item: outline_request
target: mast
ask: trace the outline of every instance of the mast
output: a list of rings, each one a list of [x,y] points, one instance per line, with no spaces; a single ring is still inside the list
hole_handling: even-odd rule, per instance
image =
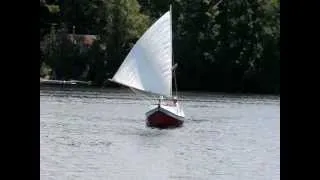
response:
[[[170,3],[170,14],[171,22],[170,20],[171,28],[171,44],[172,54],[171,52],[172,56],[172,65],[174,66],[174,59],[173,44],[173,32],[172,17],[172,6]],[[174,68],[172,74],[173,72],[173,76],[175,85],[175,91],[176,97],[178,96],[177,87],[177,83],[175,71],[175,68]]]

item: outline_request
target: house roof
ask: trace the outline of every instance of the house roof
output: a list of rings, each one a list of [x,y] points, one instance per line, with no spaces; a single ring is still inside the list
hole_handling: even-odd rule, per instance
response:
[[[94,42],[97,38],[97,35],[78,34],[67,34],[67,38],[71,41],[75,41],[74,40],[78,43],[82,44],[88,47],[92,46]],[[44,41],[40,41],[40,49],[43,49],[48,42]]]
[[[91,46],[93,43],[97,38],[97,36],[96,35],[80,34],[68,34],[68,38],[71,40],[75,40],[79,41],[85,45]]]

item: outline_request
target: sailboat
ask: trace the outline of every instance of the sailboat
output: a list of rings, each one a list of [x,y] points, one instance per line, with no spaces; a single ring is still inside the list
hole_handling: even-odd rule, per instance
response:
[[[113,77],[109,80],[120,85],[128,87],[133,91],[137,90],[149,94],[157,95],[157,103],[151,105],[150,110],[146,112],[146,125],[147,127],[164,129],[181,127],[183,124],[185,116],[183,109],[179,102],[177,91],[175,71],[177,64],[173,65],[173,50],[172,41],[173,37],[172,28],[172,8],[170,4],[170,10],[165,13],[150,27],[145,32],[135,44],[126,57]],[[176,94],[174,96],[172,92],[172,81],[174,78]]]

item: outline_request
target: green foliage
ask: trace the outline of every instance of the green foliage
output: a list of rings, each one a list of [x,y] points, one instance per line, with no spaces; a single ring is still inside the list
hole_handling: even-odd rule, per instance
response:
[[[108,78],[114,73],[121,63],[129,51],[133,44],[142,34],[148,27],[149,25],[148,17],[140,13],[139,10],[140,7],[136,0],[115,0],[110,2],[111,7],[110,12],[112,13],[109,21],[111,22],[109,27],[103,32],[101,32],[102,39],[106,42],[107,60],[108,58],[107,64]]]
[[[134,44],[148,27],[165,12],[169,10],[170,3],[173,9],[173,24],[174,36],[173,40],[174,56],[174,61],[180,63],[177,71],[179,89],[237,92],[279,93],[280,87],[280,0],[241,0],[237,1],[199,0],[70,0],[48,2],[44,5],[40,3],[40,38],[42,46],[40,53],[40,65],[45,64],[51,68],[57,79],[81,79],[90,80],[100,85],[105,83],[106,79],[111,77],[122,62]],[[98,35],[98,39],[94,43],[84,54],[78,44],[74,44],[65,38],[67,34],[74,32],[78,34],[91,34]],[[51,27],[51,23],[56,23],[57,31]],[[41,71],[42,75],[50,71]]]
[[[55,14],[59,13],[60,11],[60,9],[58,5],[47,5],[47,7],[50,13]]]
[[[87,63],[85,57],[81,53],[79,44],[74,44],[73,41],[68,38],[67,34],[64,29],[59,30],[61,31],[56,32],[53,26],[51,32],[46,38],[47,44],[44,45],[44,51],[46,59],[45,63],[50,66],[54,70],[55,78],[60,79],[65,79],[67,80],[75,78],[79,78],[83,72],[85,68]]]

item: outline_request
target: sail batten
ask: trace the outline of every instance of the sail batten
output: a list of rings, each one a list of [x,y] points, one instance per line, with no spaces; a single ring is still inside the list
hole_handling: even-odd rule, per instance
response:
[[[172,95],[172,39],[171,18],[171,14],[169,10],[162,16],[144,33],[131,50],[118,70],[115,74],[112,79],[113,82],[133,88],[146,92],[163,95],[169,97],[173,96]]]

